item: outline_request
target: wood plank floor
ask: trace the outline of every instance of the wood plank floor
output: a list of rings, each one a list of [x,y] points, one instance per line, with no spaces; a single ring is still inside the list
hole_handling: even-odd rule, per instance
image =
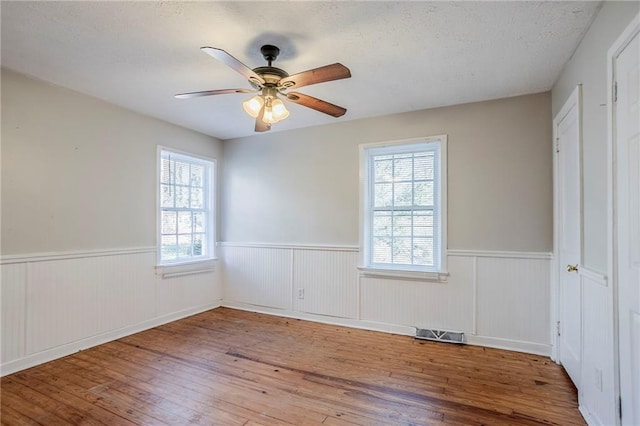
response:
[[[221,308],[213,310],[102,345],[2,378],[1,383],[1,423],[9,425],[60,425],[64,424],[147,425],[165,424],[234,425],[415,425],[435,424],[458,425],[585,425],[577,409],[576,392],[563,370],[548,358],[487,348],[420,341],[409,337],[340,327]]]

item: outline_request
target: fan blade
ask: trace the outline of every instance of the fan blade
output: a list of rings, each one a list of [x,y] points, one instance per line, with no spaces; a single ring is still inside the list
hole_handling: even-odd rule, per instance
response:
[[[255,91],[247,89],[221,89],[219,90],[214,90],[195,92],[176,94],[174,98],[181,99],[185,99],[199,97],[215,95],[235,93],[250,93]]]
[[[251,69],[222,49],[204,46],[206,47],[201,47],[201,50],[230,67],[242,75],[248,80],[259,84],[260,86],[265,84],[265,81]]]
[[[265,123],[263,120],[265,109],[264,105],[263,105],[256,118],[255,127],[255,132],[263,132],[267,131],[271,129],[271,125],[269,123]]]
[[[304,86],[330,81],[352,77],[349,69],[340,63],[333,64],[301,72],[282,79],[278,84],[281,87],[287,88],[292,87],[298,88]]]
[[[302,93],[292,92],[287,94],[286,95],[286,99],[290,101],[324,113],[335,117],[339,117],[345,114],[347,110],[344,108]]]

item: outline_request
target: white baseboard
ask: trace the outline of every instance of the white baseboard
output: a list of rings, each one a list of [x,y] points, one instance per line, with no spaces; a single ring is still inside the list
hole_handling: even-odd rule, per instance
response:
[[[410,336],[415,336],[416,329],[410,326],[381,323],[367,321],[348,318],[341,318],[280,309],[254,305],[240,302],[227,301],[223,301],[222,306],[230,308],[266,314],[290,318],[312,321],[321,323],[374,331]],[[551,345],[511,340],[482,336],[477,336],[466,334],[467,344],[527,353],[544,356],[549,356],[551,352]]]
[[[551,344],[543,344],[491,337],[472,335],[465,335],[468,344],[493,348],[533,354],[548,357],[551,355]]]
[[[140,323],[86,338],[50,349],[32,354],[0,365],[0,376],[4,376],[10,374],[47,362],[102,344],[149,329],[180,319],[213,309],[221,306],[219,301],[216,303],[207,304],[187,309],[145,321]]]
[[[578,406],[579,411],[588,425],[591,426],[602,426],[603,424],[592,416],[588,410],[586,409],[584,405],[580,404],[579,403],[579,408]]]
[[[327,324],[388,333],[412,336],[415,335],[415,327],[398,325],[379,323],[348,318],[336,317],[301,312],[248,304],[247,303],[228,301],[223,301],[222,306],[234,309],[266,314],[289,318],[305,320]]]

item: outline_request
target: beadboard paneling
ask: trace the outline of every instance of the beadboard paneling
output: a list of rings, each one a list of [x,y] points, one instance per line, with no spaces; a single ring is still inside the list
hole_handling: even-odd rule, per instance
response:
[[[208,303],[212,301],[220,302],[222,292],[221,288],[222,286],[218,278],[218,274],[214,272],[207,272],[159,279],[157,283],[158,311],[157,316],[164,316]]]
[[[26,289],[24,284],[26,280],[26,264],[11,264],[9,265],[0,265],[0,282],[1,286],[0,299],[1,303],[0,307],[1,311],[1,335],[2,339],[0,343],[2,360],[16,359],[24,356],[25,346],[25,311]]]
[[[337,317],[350,321],[349,325],[386,331],[400,329],[403,334],[413,327],[465,331],[471,343],[548,355],[550,350],[549,321],[549,277],[550,257],[548,253],[493,252],[456,251],[448,256],[449,275],[445,282],[408,280],[384,277],[360,276],[357,269],[358,255],[356,247],[305,246],[222,242],[225,269],[223,303],[227,306],[333,323]],[[299,299],[298,289],[304,289],[304,297]]]
[[[98,300],[98,281],[104,272],[96,263],[94,258],[87,258],[27,264],[28,271],[26,313],[26,355],[30,355],[50,348],[98,334],[99,305]]]
[[[219,306],[222,292],[219,274],[209,267],[209,272],[166,278],[156,273],[154,248],[143,250],[112,250],[101,254],[96,252],[37,255],[2,259],[1,271],[2,309],[2,350],[1,367],[3,375],[106,341],[161,324],[167,321]]]
[[[283,309],[292,309],[292,249],[284,248],[229,246],[222,247],[224,270],[224,300]]]
[[[148,253],[140,253],[124,255],[112,256],[108,259],[104,258],[94,258],[92,263],[97,270],[102,269],[100,276],[96,274],[95,279],[99,310],[98,323],[98,332],[104,332],[132,324],[136,324],[148,319],[156,317],[162,314],[157,307],[156,294],[157,283],[161,288],[162,282],[155,274],[150,274],[155,265],[155,255]],[[120,308],[114,310],[114,306]],[[192,291],[187,291],[188,295]]]
[[[474,313],[473,296],[473,259],[468,257],[452,257],[448,260],[450,272],[447,282],[437,282],[405,281],[396,279],[361,277],[361,319],[372,322],[403,325],[424,328],[461,331],[472,334]]]
[[[549,309],[550,291],[549,287],[550,267],[549,260],[539,259],[527,259],[478,257],[477,262],[477,335],[527,342],[546,344],[550,343]]]
[[[320,250],[293,250],[293,272],[294,310],[304,312],[338,317],[357,318],[358,287],[358,279],[357,270],[358,252],[351,252]],[[301,288],[303,292],[303,298],[298,298],[298,292]]]

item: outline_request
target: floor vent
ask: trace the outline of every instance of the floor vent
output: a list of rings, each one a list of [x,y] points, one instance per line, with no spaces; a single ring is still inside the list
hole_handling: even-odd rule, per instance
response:
[[[465,337],[463,332],[443,331],[439,330],[425,329],[416,329],[416,338],[420,339],[451,343],[464,344],[465,342]]]

